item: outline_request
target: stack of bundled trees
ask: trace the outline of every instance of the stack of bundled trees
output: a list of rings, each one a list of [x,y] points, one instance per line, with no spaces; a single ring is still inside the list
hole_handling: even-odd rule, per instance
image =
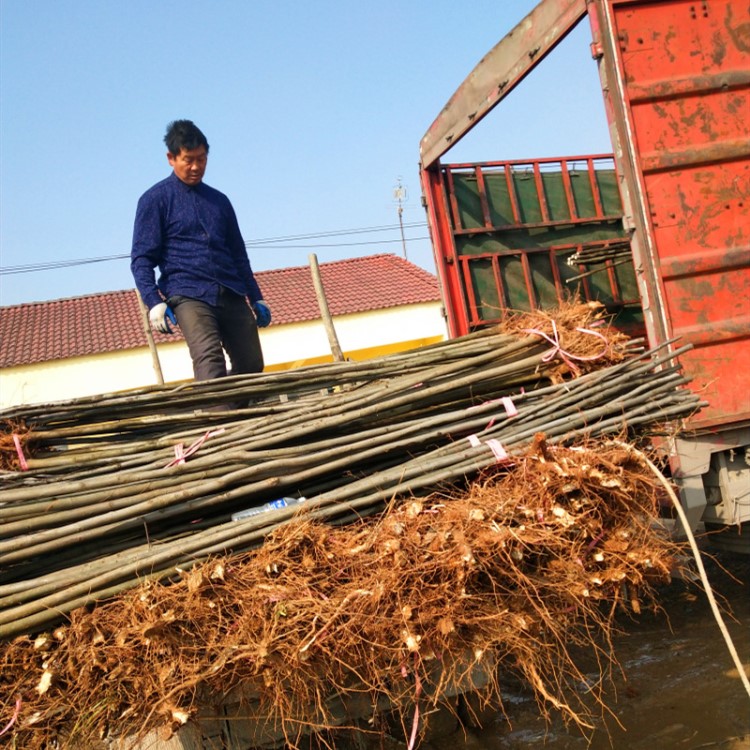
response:
[[[331,640],[313,636],[355,607],[364,619],[351,625],[357,633],[375,613],[343,585],[341,565],[329,570],[323,550],[299,551],[339,528],[347,561],[359,549],[361,566],[347,574],[348,585],[370,591],[365,572],[385,576],[389,562],[372,545],[383,518],[400,511],[398,500],[438,492],[446,502],[471,496],[476,478],[509,472],[522,496],[531,471],[547,462],[563,480],[553,484],[546,468],[539,496],[505,502],[491,492],[489,506],[465,513],[467,520],[481,520],[482,539],[456,545],[456,532],[431,526],[448,511],[421,512],[413,576],[384,584],[379,591],[401,592],[387,610],[379,643],[409,668],[423,657],[424,633],[413,631],[403,608],[419,612],[420,582],[448,576],[429,603],[431,653],[465,650],[481,632],[477,649],[498,649],[500,631],[561,642],[583,619],[592,624],[608,622],[594,615],[597,588],[616,601],[623,579],[642,586],[648,565],[663,574],[669,554],[650,532],[656,497],[632,498],[619,461],[570,469],[538,446],[580,443],[613,435],[647,436],[702,406],[685,385],[672,353],[645,350],[602,324],[598,307],[572,305],[552,313],[515,317],[502,326],[414,351],[365,362],[348,362],[271,375],[246,376],[6,411],[4,446],[12,445],[28,469],[3,473],[0,495],[0,638],[15,638],[4,654],[6,698],[38,673],[39,662],[74,665],[94,642],[120,643],[127,628],[117,607],[137,610],[138,592],[127,598],[124,592],[137,586],[188,597],[180,621],[202,619],[193,587],[147,587],[182,580],[196,567],[199,581],[214,580],[204,567],[219,556],[251,570],[246,588],[231,601],[244,601],[263,577],[281,569],[301,582],[289,601],[305,598],[305,618],[292,630],[332,649]],[[151,711],[133,713],[143,725],[191,713],[179,707],[200,683],[211,687],[200,665],[236,662],[211,652],[193,662],[197,672],[180,677],[183,692],[132,685],[123,670],[144,671],[123,653],[93,664],[105,673],[115,669],[128,694],[142,690]],[[459,560],[479,562],[472,548],[502,538],[505,551],[485,552],[494,561],[473,571],[491,592],[488,611],[513,611],[518,596],[522,612],[490,628],[478,614],[454,613],[448,592]],[[383,673],[385,683],[368,676],[364,689],[382,693],[395,666],[376,653],[361,662],[370,634],[348,653],[332,654],[344,673],[317,672],[341,686],[354,675]],[[262,634],[279,626],[262,586],[249,620],[228,630],[269,652],[281,647]],[[312,669],[294,682],[301,699],[275,705],[279,723],[316,724],[299,706],[309,704]],[[515,658],[544,699],[562,705],[558,687],[539,676],[548,663],[531,660],[528,640]],[[231,514],[284,496],[305,497],[303,504],[233,521]],[[35,655],[31,635],[71,620],[78,625]],[[41,711],[74,711],[75,699],[35,688],[51,702]],[[261,658],[251,670],[279,689],[293,678],[285,668],[271,679]],[[598,549],[606,541],[621,556],[613,566],[601,566]],[[590,558],[597,563],[596,584],[570,567]],[[576,477],[592,477],[609,500],[581,490]],[[289,646],[297,657],[284,656],[292,666],[313,648],[313,642]],[[270,538],[285,549],[277,564],[265,562]],[[54,642],[71,650],[63,659],[43,657]],[[111,626],[82,624],[88,617],[113,618]],[[249,402],[245,409],[212,411],[240,399]],[[116,602],[88,613],[86,607],[118,595]],[[57,666],[48,679],[72,686]],[[532,443],[537,447],[534,467],[523,458]],[[208,608],[226,625],[226,612],[215,603]],[[214,632],[211,648],[229,648]],[[153,633],[139,630],[140,643],[151,642]],[[308,597],[321,580],[325,592]],[[517,563],[505,581],[504,565]],[[421,549],[426,538],[443,541]],[[542,607],[527,603],[541,594]],[[597,513],[615,514],[593,523]]]
[[[597,311],[582,305],[553,317],[513,320],[516,332],[490,330],[420,350],[374,361],[308,368],[276,376],[258,376],[192,386],[37,407],[25,415],[26,441],[39,455],[27,460],[30,471],[5,474],[0,499],[0,638],[44,628],[76,608],[127,589],[145,578],[165,578],[176,568],[218,553],[242,551],[261,543],[269,528],[290,518],[294,509],[283,509],[235,523],[232,513],[285,496],[305,496],[307,513],[339,524],[380,511],[388,499],[452,482],[502,460],[542,431],[551,442],[604,434],[686,416],[699,406],[667,353],[650,352],[628,357],[629,343],[617,333],[592,328]],[[201,411],[217,402],[218,392],[225,398],[261,399],[253,406],[234,414]],[[200,396],[199,411],[180,412]]]

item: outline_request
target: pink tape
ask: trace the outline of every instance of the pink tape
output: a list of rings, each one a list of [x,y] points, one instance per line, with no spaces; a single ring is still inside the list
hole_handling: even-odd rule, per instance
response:
[[[572,360],[581,361],[593,361],[601,358],[609,351],[609,344],[605,336],[596,331],[579,327],[575,329],[580,332],[595,336],[601,339],[604,343],[604,347],[602,351],[595,355],[586,357],[573,355],[560,347],[560,341],[555,321],[552,319],[553,334],[554,338],[552,338],[542,331],[535,329],[523,329],[524,332],[540,336],[553,345],[553,349],[547,352],[543,357],[543,362],[548,362],[558,354],[574,372],[578,373],[580,369],[575,366]]]
[[[20,438],[17,434],[13,434],[13,440],[17,453],[21,470],[27,471],[29,467],[24,455],[20,440]]]
[[[187,450],[184,450],[183,444],[177,444],[174,446],[175,458],[167,464],[165,468],[167,468],[185,463],[186,459],[198,450],[208,438],[218,435],[224,432],[224,428],[212,431],[208,431],[191,445]]]
[[[175,459],[167,466],[177,465],[185,463],[185,458],[184,447],[182,443],[174,445],[174,449]]]
[[[581,361],[590,361],[598,359],[604,356],[609,349],[609,343],[604,335],[596,331],[589,329],[579,327],[575,329],[580,332],[595,336],[601,339],[604,343],[604,348],[599,354],[588,357],[577,357],[575,358]]]
[[[18,717],[22,703],[22,700],[19,696],[16,700],[14,712],[10,720],[6,725],[0,732],[0,736],[5,734],[12,728],[16,721]]]
[[[490,439],[484,442],[492,451],[498,463],[508,461],[509,457],[506,451],[503,447],[501,443],[496,439]]]
[[[516,416],[518,413],[518,411],[510,397],[501,397],[501,401],[509,417]]]
[[[414,657],[415,666],[414,667],[415,693],[414,700],[415,710],[412,722],[412,727],[408,744],[406,750],[411,750],[415,747],[418,733],[420,716],[419,711],[419,701],[422,690],[422,685],[419,673],[419,664],[417,655],[415,652]]]
[[[473,434],[468,436],[468,440],[472,447],[478,447],[481,443],[480,439],[478,438],[476,434]]]
[[[516,416],[518,412],[511,398],[506,396],[488,401],[468,407],[466,411],[472,411],[482,409],[491,404],[501,404],[505,409],[508,416]],[[523,387],[520,392],[522,395],[524,392]]]

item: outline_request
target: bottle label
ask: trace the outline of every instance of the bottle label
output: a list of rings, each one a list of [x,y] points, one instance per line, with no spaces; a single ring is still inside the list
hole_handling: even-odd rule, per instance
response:
[[[282,497],[268,502],[261,506],[257,506],[232,514],[231,521],[237,521],[277,509],[283,508],[304,501],[304,498],[290,498]]]

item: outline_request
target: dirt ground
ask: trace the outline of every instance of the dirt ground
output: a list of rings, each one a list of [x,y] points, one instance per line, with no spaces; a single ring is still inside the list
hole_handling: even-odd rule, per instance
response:
[[[483,726],[423,744],[423,750],[457,750],[461,748],[489,750],[526,750],[533,747],[554,750],[657,750],[673,748],[683,750],[736,750],[750,748],[750,702],[729,655],[727,647],[702,591],[683,581],[675,581],[663,593],[664,615],[644,614],[634,622],[623,621],[623,633],[614,640],[615,652],[625,675],[617,680],[607,702],[613,714],[603,718],[588,738],[581,735],[575,727],[566,727],[556,719],[548,726],[541,717],[533,698],[517,688],[506,691],[506,708],[509,721],[495,714]],[[730,634],[746,670],[750,667],[750,556],[717,555],[716,561],[737,579],[733,580],[716,562],[704,560],[712,587],[733,615],[725,617]],[[598,680],[598,674],[591,672],[591,680]]]

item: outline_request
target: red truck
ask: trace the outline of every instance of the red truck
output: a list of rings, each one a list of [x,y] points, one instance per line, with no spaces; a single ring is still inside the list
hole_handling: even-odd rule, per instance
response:
[[[505,309],[532,309],[552,306],[571,291],[604,302],[622,328],[646,334],[651,347],[676,339],[674,347],[693,344],[679,359],[692,387],[710,404],[686,422],[684,433],[670,445],[671,466],[690,524],[719,532],[711,537],[722,546],[750,553],[750,11],[746,0],[543,0],[477,64],[420,141],[422,191],[451,335],[461,335],[497,320]],[[447,151],[492,110],[587,15],[591,30],[591,51],[597,65],[614,153],[562,158],[452,164],[440,162]]]

